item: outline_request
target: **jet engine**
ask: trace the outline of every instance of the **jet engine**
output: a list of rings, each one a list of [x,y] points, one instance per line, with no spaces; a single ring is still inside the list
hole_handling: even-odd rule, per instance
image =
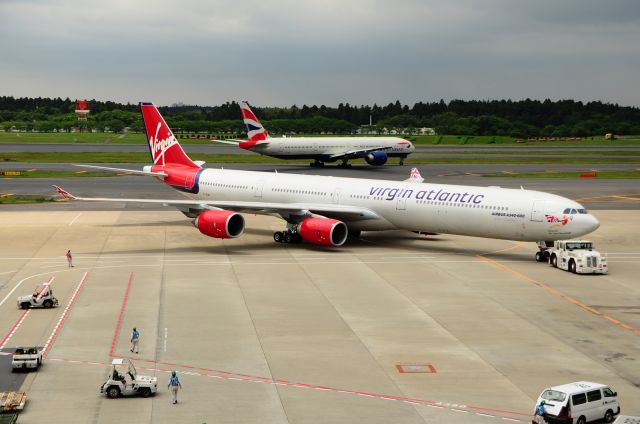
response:
[[[338,220],[322,218],[305,218],[300,224],[298,232],[303,240],[311,244],[330,246],[341,246],[347,240],[348,230],[346,224]]]
[[[235,238],[240,236],[244,230],[245,224],[243,216],[236,212],[225,210],[208,210],[201,213],[194,221],[194,225],[201,233],[214,238]]]
[[[387,162],[388,156],[386,152],[382,150],[377,150],[375,151],[370,152],[365,156],[365,160],[369,165],[378,166],[384,165]]]

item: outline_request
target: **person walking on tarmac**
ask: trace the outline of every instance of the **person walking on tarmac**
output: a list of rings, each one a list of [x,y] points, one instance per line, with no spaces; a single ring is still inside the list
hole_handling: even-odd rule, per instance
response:
[[[66,257],[68,262],[68,266],[69,268],[74,267],[74,266],[72,262],[72,255],[70,250],[68,250],[66,254]]]
[[[181,383],[177,375],[175,370],[173,370],[171,375],[168,386],[172,393],[172,401],[173,405],[178,403],[177,397],[178,393],[178,389],[181,389]]]
[[[139,352],[138,346],[140,334],[136,327],[134,327],[132,332],[131,339],[131,348],[130,350],[133,354],[134,350],[137,355]]]

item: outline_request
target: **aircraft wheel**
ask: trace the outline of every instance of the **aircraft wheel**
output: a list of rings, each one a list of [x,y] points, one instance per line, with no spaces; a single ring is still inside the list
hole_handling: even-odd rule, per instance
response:
[[[283,232],[277,231],[276,233],[275,231],[273,237],[275,242],[282,243],[283,241],[284,236]]]
[[[288,244],[291,243],[292,243],[293,238],[291,233],[287,231],[287,232],[284,233],[284,242]]]

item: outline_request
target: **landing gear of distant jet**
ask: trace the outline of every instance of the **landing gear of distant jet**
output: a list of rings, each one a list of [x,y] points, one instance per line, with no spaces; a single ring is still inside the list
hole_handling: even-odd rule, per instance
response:
[[[402,166],[404,165],[404,158],[401,157],[399,161],[399,165]]]
[[[347,163],[349,162],[347,160],[343,160],[341,164],[339,166],[343,168],[347,168],[352,166],[351,165]]]
[[[310,166],[313,167],[324,167],[324,162],[323,162],[316,160],[315,161],[310,163]]]
[[[302,243],[302,237],[298,233],[294,233],[290,231],[279,231],[274,233],[273,237],[275,242],[288,244],[293,243]]]

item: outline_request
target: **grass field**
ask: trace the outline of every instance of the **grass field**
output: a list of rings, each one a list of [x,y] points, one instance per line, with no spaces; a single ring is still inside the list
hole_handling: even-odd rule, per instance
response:
[[[36,203],[51,202],[56,200],[54,198],[48,197],[35,196],[13,195],[8,195],[0,195],[0,204],[23,204]]]
[[[520,178],[580,178],[580,172],[550,172],[528,173],[520,173],[510,172],[508,173],[503,173],[481,174],[481,176],[486,177]],[[629,170],[627,171],[597,171],[597,179],[640,179],[640,170]]]
[[[433,136],[409,136],[406,138],[418,145],[481,145],[485,144],[492,145],[501,145],[514,144],[524,146],[560,146],[587,145],[602,145],[611,146],[622,145],[626,146],[631,145],[640,145],[640,137],[636,138],[621,138],[613,141],[604,139],[604,137],[598,137],[588,138],[578,141],[526,141],[519,144],[515,138],[506,136],[467,136],[445,135],[435,135]]]
[[[420,154],[449,155],[455,156],[462,155],[483,155],[481,156],[502,155],[517,156],[521,155],[532,156],[548,156],[555,155],[560,156],[564,155],[595,156],[640,156],[640,151],[632,150],[581,150],[577,152],[570,150],[527,150],[515,149],[511,150],[485,149],[481,151],[475,150],[445,150],[419,151]]]
[[[67,178],[90,177],[112,177],[120,174],[103,172],[71,171],[68,172],[62,171],[32,170],[22,170],[19,175],[0,175],[0,179],[5,178]]]
[[[450,163],[455,164],[588,164],[640,163],[640,156],[620,158],[594,157],[585,158],[559,157],[512,157],[465,155],[455,157],[425,157],[409,156],[404,163],[411,164]],[[2,162],[64,163],[149,163],[149,153],[122,152],[118,153],[100,152],[48,152],[44,153],[36,152],[12,152],[8,153],[0,153],[0,167]],[[209,163],[306,163],[310,160],[282,160],[260,155],[214,154],[192,155],[194,160],[203,160]],[[365,163],[362,159],[350,162],[358,163]],[[396,163],[393,159],[388,163]]]
[[[614,146],[619,145],[640,145],[640,138],[621,138],[614,141],[606,140],[602,137],[597,137],[575,141],[536,141],[517,143],[515,138],[506,136],[467,136],[445,135],[436,135],[434,136],[403,136],[418,145],[505,145],[514,144],[526,146],[530,145],[547,146],[600,145]],[[0,143],[78,143],[101,144],[105,143],[120,144],[144,144],[146,140],[145,135],[138,133],[119,134],[109,133],[24,133],[0,132]],[[179,139],[182,144],[205,144],[216,145],[208,140],[199,140]],[[320,137],[323,135],[304,135],[310,137]]]

